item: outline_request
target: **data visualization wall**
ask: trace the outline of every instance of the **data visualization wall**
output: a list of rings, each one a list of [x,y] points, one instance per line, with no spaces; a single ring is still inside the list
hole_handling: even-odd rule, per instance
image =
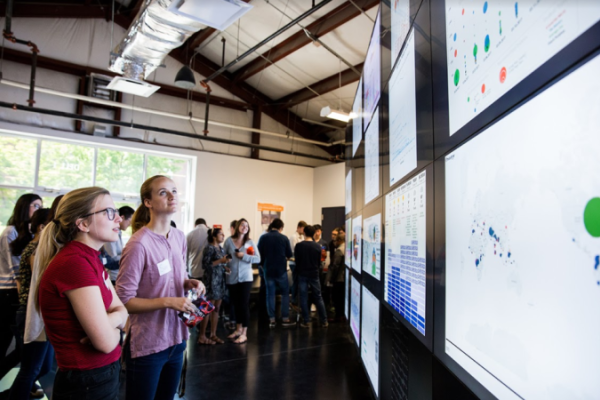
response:
[[[352,220],[352,236],[351,234],[352,242],[351,265],[353,269],[360,273],[362,268],[361,269],[362,257],[362,216],[358,216]]]
[[[423,172],[391,192],[386,197],[386,232],[385,247],[386,255],[384,300],[389,304],[417,330],[425,336],[426,305],[426,171]]]
[[[360,283],[357,279],[352,276],[351,281],[350,290],[351,294],[350,309],[351,309],[350,322],[351,329],[358,346],[360,343],[360,326],[361,304],[361,287]]]
[[[380,281],[381,275],[381,244],[382,240],[381,229],[381,214],[377,214],[364,220],[363,223],[363,271]]]
[[[389,120],[390,126],[389,131],[390,139],[390,160],[389,167],[390,187],[398,182],[417,166],[417,137],[416,106],[414,32],[411,31],[404,50],[396,67],[392,73],[389,85],[389,102],[390,116]]]
[[[381,48],[380,33],[381,23],[380,14],[379,12],[374,25],[373,32],[365,60],[363,74],[363,130],[367,128],[372,118],[381,94]]]
[[[600,392],[600,314],[597,309],[600,304],[600,176],[600,56],[597,56],[450,154],[445,157],[446,217],[446,297],[445,352],[495,396],[504,399],[594,399]]]
[[[345,222],[346,230],[346,235],[345,258],[345,263],[348,268],[352,268],[352,251],[353,247],[352,228],[352,220],[348,218]]]
[[[376,395],[379,395],[379,304],[378,300],[364,285],[362,288],[362,300],[363,314],[361,322],[361,357],[370,380]]]
[[[483,1],[461,0],[446,0],[446,30],[450,135],[454,133],[575,39],[600,19],[600,2],[592,0],[539,0],[511,1],[495,0]]]
[[[346,176],[345,187],[345,213],[348,214],[352,211],[352,170],[349,170]]]
[[[345,269],[345,285],[344,283],[345,289],[345,312],[344,314],[347,320],[349,317],[349,311],[350,293],[349,288],[350,286],[349,269]]]
[[[391,66],[393,66],[402,48],[405,39],[410,29],[410,0],[397,0],[390,3],[391,11]]]
[[[367,204],[379,195],[379,155],[379,111],[376,110],[370,125],[365,133],[365,204]]]
[[[362,123],[362,77],[359,82],[354,100],[352,111],[352,157],[354,157],[362,139],[363,130]]]

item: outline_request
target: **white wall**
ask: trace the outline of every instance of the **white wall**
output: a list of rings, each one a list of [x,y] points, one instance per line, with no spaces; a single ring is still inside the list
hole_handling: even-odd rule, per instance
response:
[[[339,163],[331,165],[319,167],[313,169],[314,178],[313,185],[313,215],[311,224],[321,223],[321,209],[324,207],[333,207],[344,206],[345,202],[345,163]]]

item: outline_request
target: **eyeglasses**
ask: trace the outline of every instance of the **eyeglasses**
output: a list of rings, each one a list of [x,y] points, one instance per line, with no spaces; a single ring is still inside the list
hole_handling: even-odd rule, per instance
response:
[[[118,210],[117,210],[113,208],[108,208],[95,212],[82,216],[82,218],[84,218],[97,214],[101,213],[106,212],[107,218],[111,221],[113,221],[114,220]]]

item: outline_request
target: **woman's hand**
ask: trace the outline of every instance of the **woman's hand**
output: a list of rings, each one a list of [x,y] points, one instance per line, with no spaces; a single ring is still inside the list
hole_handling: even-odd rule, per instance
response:
[[[191,312],[193,309],[193,305],[190,299],[186,297],[173,297],[169,298],[166,298],[168,307],[174,310],[184,312]]]
[[[219,264],[227,264],[229,262],[229,258],[226,256],[225,256],[218,260],[219,262]]]
[[[236,252],[235,254],[238,259],[242,259],[244,255],[244,253],[242,252],[238,252],[240,251]]]
[[[230,274],[231,273],[231,269],[229,267],[225,266],[224,269],[226,274]]]
[[[203,283],[201,281],[193,279],[189,279],[184,281],[184,287],[185,291],[195,289],[197,293],[202,294],[206,293],[205,292],[205,287]]]

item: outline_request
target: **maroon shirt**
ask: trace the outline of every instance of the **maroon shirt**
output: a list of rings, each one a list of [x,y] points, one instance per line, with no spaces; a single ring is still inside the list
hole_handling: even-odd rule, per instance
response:
[[[118,344],[110,354],[104,354],[88,344],[81,344],[80,340],[87,336],[76,316],[72,306],[65,294],[66,291],[84,287],[99,286],[106,311],[110,307],[113,297],[106,281],[108,277],[99,258],[100,252],[91,248],[84,244],[76,241],[72,241],[65,245],[52,260],[41,279],[39,290],[39,302],[47,335],[56,352],[57,364],[61,370],[87,370],[102,367],[110,364],[119,359],[121,352],[121,348]]]

